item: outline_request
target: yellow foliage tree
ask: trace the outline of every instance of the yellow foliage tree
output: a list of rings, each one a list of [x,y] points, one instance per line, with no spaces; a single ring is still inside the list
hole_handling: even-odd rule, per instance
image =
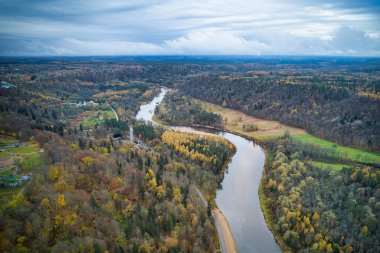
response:
[[[54,223],[57,228],[61,223],[62,225],[63,220],[62,216],[58,215],[57,214],[54,218],[55,223],[54,221]]]
[[[194,213],[190,216],[192,216],[191,222],[192,226],[196,226],[198,222],[198,219],[196,214]]]
[[[322,235],[319,233],[317,234],[316,234],[314,238],[316,242],[317,241],[320,241],[322,239]]]
[[[51,167],[49,170],[49,179],[53,181],[56,181],[58,179],[59,175],[59,168],[54,166],[55,167]]]
[[[179,203],[182,202],[182,196],[180,188],[176,187],[174,188],[173,189],[173,197],[175,201]]]
[[[85,168],[89,168],[93,165],[94,161],[94,158],[89,156],[86,156],[81,159],[82,163],[82,166]]]
[[[156,197],[159,199],[163,199],[165,197],[166,193],[164,187],[161,185],[159,186],[155,189],[156,193]]]
[[[59,194],[57,200],[57,207],[64,207],[66,204],[65,198],[63,194]]]
[[[46,197],[44,198],[43,198],[41,202],[41,206],[44,208],[49,208],[50,206],[50,202],[48,198]]]
[[[78,216],[76,213],[71,213],[73,214],[67,215],[65,216],[64,221],[63,220],[64,225],[68,226],[72,226],[75,225],[77,220]]]
[[[320,251],[324,251],[326,247],[327,243],[325,240],[321,239],[318,244],[319,245],[319,249]]]
[[[178,240],[174,237],[167,236],[164,241],[164,245],[169,249],[177,246],[178,242]]]
[[[303,219],[305,223],[308,227],[310,225],[310,221],[309,217],[305,216],[304,217]]]
[[[146,176],[145,176],[147,180],[149,180],[155,177],[155,175],[154,171],[151,169],[150,168],[146,174]]]
[[[330,243],[329,242],[326,246],[326,252],[331,253],[333,252],[332,244]]]
[[[133,214],[134,212],[134,208],[132,204],[128,204],[130,205],[127,205],[125,209],[124,208],[123,213],[126,217],[130,218]]]
[[[148,191],[153,192],[155,192],[155,190],[157,186],[157,182],[155,178],[153,178],[149,181],[148,181],[147,185],[148,189]]]
[[[270,178],[268,184],[267,185],[267,189],[275,189],[276,185],[277,185],[275,180],[274,180]]]
[[[315,212],[312,217],[313,221],[318,221],[319,220],[319,216],[318,212]]]

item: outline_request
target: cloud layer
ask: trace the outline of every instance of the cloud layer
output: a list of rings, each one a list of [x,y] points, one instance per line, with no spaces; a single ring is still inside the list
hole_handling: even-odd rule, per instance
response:
[[[0,55],[152,55],[175,54],[237,54],[257,55],[261,54],[332,55],[363,55],[380,56],[380,5],[373,1],[365,1],[358,5],[357,1],[329,0],[318,1],[300,0],[283,1],[279,0],[195,0],[191,1],[173,0],[147,0],[113,1],[107,0],[77,1],[37,0],[33,1],[19,0],[0,0]]]

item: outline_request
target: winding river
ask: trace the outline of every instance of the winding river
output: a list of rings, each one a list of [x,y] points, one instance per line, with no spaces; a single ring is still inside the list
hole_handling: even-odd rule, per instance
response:
[[[236,243],[237,248],[240,253],[250,252],[257,253],[272,253],[281,252],[280,248],[276,242],[271,232],[267,227],[260,205],[258,191],[265,160],[265,155],[263,149],[251,141],[237,135],[225,132],[214,132],[227,139],[235,145],[237,150],[229,165],[222,183],[222,189],[217,191],[216,202],[219,208],[227,219]],[[150,103],[141,106],[136,118],[151,121],[156,124],[152,119],[155,107],[162,101],[167,91],[162,89],[161,93],[153,99]],[[202,131],[202,130],[189,127],[177,127],[171,127],[183,131]]]

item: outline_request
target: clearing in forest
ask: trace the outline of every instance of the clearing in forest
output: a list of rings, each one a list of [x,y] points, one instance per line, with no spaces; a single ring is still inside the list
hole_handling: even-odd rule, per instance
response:
[[[296,128],[284,125],[276,121],[266,120],[253,117],[246,114],[237,110],[227,108],[214,104],[203,101],[197,99],[193,99],[201,105],[204,110],[218,114],[222,117],[225,129],[231,131],[239,133],[247,136],[256,138],[260,139],[281,136],[288,132],[292,135],[299,134],[305,134],[306,132],[304,129]],[[252,126],[258,129],[254,131],[247,131],[247,126]]]

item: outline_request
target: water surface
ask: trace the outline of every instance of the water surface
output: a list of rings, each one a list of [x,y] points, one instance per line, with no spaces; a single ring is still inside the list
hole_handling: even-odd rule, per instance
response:
[[[281,251],[266,223],[260,207],[258,191],[265,160],[265,155],[261,147],[255,144],[251,141],[231,133],[221,132],[217,132],[217,134],[227,139],[236,146],[236,153],[232,158],[225,175],[222,185],[222,189],[217,191],[216,202],[219,208],[228,220],[233,235],[239,252],[244,253],[252,252],[255,253],[276,253]],[[141,106],[136,118],[148,121],[152,121],[154,110],[157,104],[161,102],[166,94],[166,90],[162,89],[161,93],[148,104]],[[171,126],[171,128],[187,132],[192,131],[203,131],[198,128]]]

